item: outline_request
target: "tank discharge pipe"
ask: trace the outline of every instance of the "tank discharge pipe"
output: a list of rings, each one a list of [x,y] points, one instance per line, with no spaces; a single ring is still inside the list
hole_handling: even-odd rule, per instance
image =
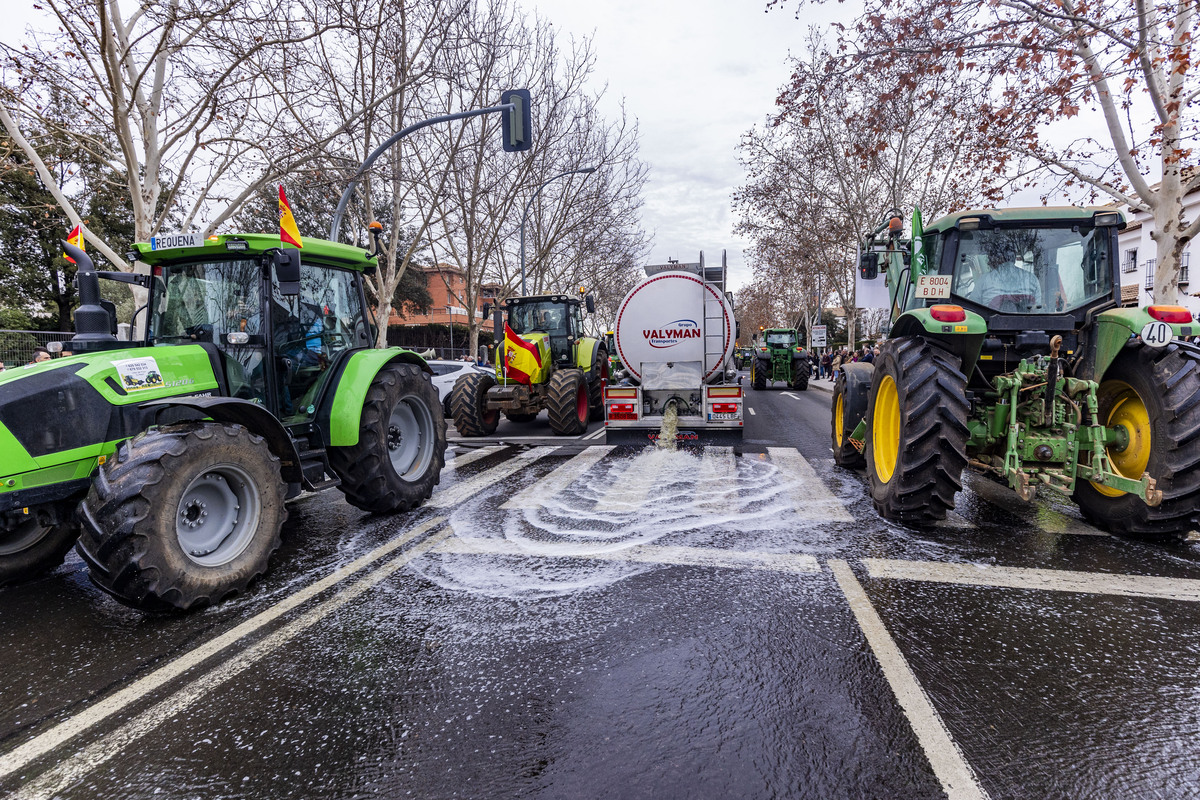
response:
[[[671,451],[675,451],[677,447],[678,412],[675,399],[667,401],[664,407],[663,418],[657,442],[658,448]]]

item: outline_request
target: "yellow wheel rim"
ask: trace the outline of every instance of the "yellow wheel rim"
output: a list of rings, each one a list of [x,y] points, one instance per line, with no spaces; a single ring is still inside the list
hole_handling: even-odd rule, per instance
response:
[[[834,417],[834,435],[836,444],[840,448],[843,443],[844,418],[843,403],[843,397],[840,393],[836,398],[835,402]]]
[[[1106,381],[1100,392],[1105,395],[1114,395],[1113,403],[1105,421],[1106,427],[1123,427],[1128,437],[1128,444],[1122,451],[1110,446],[1106,451],[1115,471],[1122,476],[1134,480],[1140,480],[1147,467],[1152,448],[1151,426],[1148,412],[1144,403],[1135,390],[1128,384],[1118,381]],[[1124,491],[1092,482],[1092,486],[1104,496],[1113,497],[1124,495]]]
[[[895,471],[898,458],[900,431],[900,417],[898,393],[894,379],[889,375],[884,375],[881,380],[876,394],[872,420],[872,446],[874,470],[879,480],[884,483],[889,482]]]

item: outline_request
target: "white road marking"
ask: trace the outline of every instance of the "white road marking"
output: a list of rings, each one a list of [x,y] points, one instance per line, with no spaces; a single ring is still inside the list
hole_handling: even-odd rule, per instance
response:
[[[786,391],[781,393],[781,396],[789,397],[793,399],[798,399],[796,400],[802,399],[797,395]]]
[[[585,440],[595,440],[606,434],[606,429],[602,427],[598,430],[590,434],[588,434],[582,437]]]
[[[883,559],[862,559],[871,577],[965,585],[1114,595],[1132,597],[1160,598],[1200,603],[1200,579],[1173,578],[1030,568],[1002,567],[979,564],[959,564]]]
[[[458,505],[473,495],[524,469],[557,448],[546,446],[531,449],[487,470],[439,491],[435,491],[426,506],[434,508],[448,508]]]
[[[771,570],[796,573],[816,573],[821,569],[815,557],[804,554],[722,550],[723,549],[644,545],[601,551],[587,549],[587,545],[574,544],[558,546],[553,550],[533,551],[507,539],[456,537],[445,540],[435,551],[441,553],[503,555],[546,558],[567,558],[695,566],[706,566]]]
[[[505,445],[493,445],[469,451],[455,457],[445,465],[449,468],[460,468],[488,456],[506,449]]]
[[[747,407],[747,411],[753,416],[756,415],[756,411],[753,408]]]
[[[338,609],[361,596],[419,556],[432,549],[450,534],[449,529],[434,534],[413,548],[358,580],[254,645],[229,659],[174,694],[59,764],[19,790],[21,800],[49,800],[93,770],[160,725],[184,711],[211,691],[244,671]]]
[[[588,448],[574,456],[542,478],[521,491],[502,504],[501,508],[506,510],[542,507],[541,498],[551,497],[563,491],[573,482],[597,462],[603,458],[614,448],[606,445]]]
[[[987,797],[977,778],[954,741],[862,587],[845,561],[829,560],[829,565],[866,639],[945,792],[950,800]]]
[[[804,519],[837,522],[850,522],[854,520],[839,499],[831,493],[810,465],[798,451],[792,448],[767,447],[767,451],[772,462],[781,468],[786,475],[798,481],[792,492],[792,501],[798,515]]]
[[[174,660],[125,688],[102,700],[0,757],[0,779],[7,777],[50,751],[149,694],[193,667],[217,654],[341,581],[365,566],[384,557],[418,536],[444,522],[444,518],[433,518],[410,530],[232,629]],[[236,656],[222,663],[228,665],[241,656]]]

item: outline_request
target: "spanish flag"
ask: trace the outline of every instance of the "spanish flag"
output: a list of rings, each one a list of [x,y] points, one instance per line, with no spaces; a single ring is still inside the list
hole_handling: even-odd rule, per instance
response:
[[[76,225],[68,235],[67,241],[81,250],[85,250],[84,238],[82,232],[81,225]],[[70,263],[75,263],[73,259],[69,256],[65,256]]]
[[[528,385],[532,383],[532,376],[542,365],[541,356],[536,345],[521,338],[506,324],[505,329],[505,361],[506,373],[509,378]]]
[[[302,239],[285,194],[284,187],[279,185],[280,236],[283,243],[292,245],[298,248],[303,248]]]

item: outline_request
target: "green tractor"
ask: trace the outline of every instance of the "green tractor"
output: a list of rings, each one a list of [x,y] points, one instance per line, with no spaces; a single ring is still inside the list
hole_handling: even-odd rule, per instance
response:
[[[1022,499],[1032,500],[1041,489],[1073,498],[1089,521],[1115,534],[1176,539],[1194,528],[1200,503],[1200,349],[1185,340],[1200,331],[1188,310],[1177,306],[1121,308],[1117,247],[1123,216],[1110,208],[1052,208],[967,211],[944,217],[923,229],[918,211],[913,216],[911,239],[903,239],[903,221],[896,210],[863,245],[860,269],[865,279],[875,279],[882,261],[893,309],[890,333],[873,364],[851,363],[840,369],[832,404],[832,444],[838,464],[866,468],[875,507],[885,518],[919,526],[941,518],[952,508],[966,465],[1009,485]]]
[[[765,390],[770,382],[781,381],[790,388],[801,391],[807,390],[812,368],[810,356],[798,343],[797,331],[793,329],[772,328],[763,330],[761,343],[754,349],[751,364],[751,383],[754,390]]]
[[[0,583],[28,578],[58,565],[76,543],[94,583],[124,603],[147,609],[187,609],[214,603],[242,591],[265,570],[279,545],[287,498],[337,486],[352,505],[369,512],[407,511],[429,497],[444,465],[445,421],[426,363],[413,352],[376,348],[361,276],[376,268],[372,255],[358,247],[306,238],[303,251],[280,247],[279,235],[241,234],[208,237],[181,236],[135,244],[130,257],[150,265],[151,274],[97,273],[83,251],[66,246],[78,265],[81,306],[76,313],[77,335],[64,347],[73,355],[0,373]],[[100,277],[138,284],[147,292],[145,336],[134,343],[115,339],[115,316],[99,299]]]
[[[558,435],[578,435],[585,431],[589,422],[604,419],[603,389],[608,380],[610,364],[607,350],[600,340],[584,335],[582,311],[585,303],[589,314],[596,308],[590,294],[583,301],[564,295],[549,295],[506,299],[507,324],[498,310],[495,316],[495,336],[498,343],[494,375],[482,372],[465,375],[457,380],[451,396],[451,410],[456,428],[461,436],[485,436],[495,432],[502,411],[511,422],[532,422],[543,408],[547,410],[550,427]],[[492,315],[493,307],[485,308],[485,318]]]

